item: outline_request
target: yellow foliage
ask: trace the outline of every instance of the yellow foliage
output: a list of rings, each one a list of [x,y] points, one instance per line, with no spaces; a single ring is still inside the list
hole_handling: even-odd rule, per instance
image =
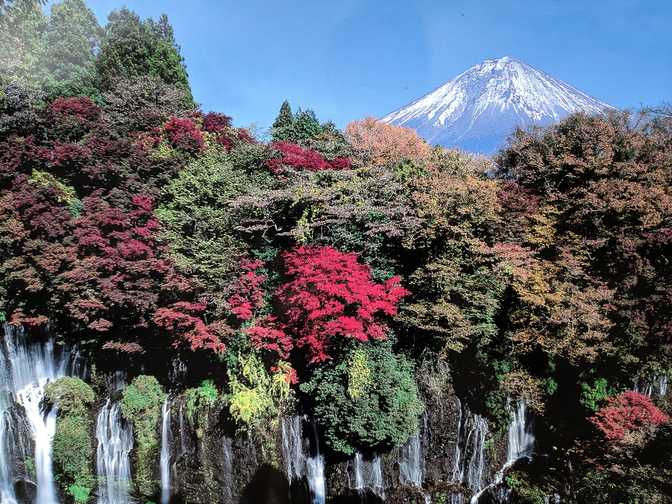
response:
[[[349,396],[353,399],[357,399],[363,396],[372,382],[371,369],[369,368],[368,361],[366,354],[362,349],[359,349],[354,352],[350,358],[348,368],[348,387],[347,391]]]

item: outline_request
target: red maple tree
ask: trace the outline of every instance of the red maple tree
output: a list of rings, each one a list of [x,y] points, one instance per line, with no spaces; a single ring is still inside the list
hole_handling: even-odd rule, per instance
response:
[[[387,327],[380,317],[396,315],[398,302],[409,292],[401,286],[400,278],[395,276],[382,283],[377,283],[372,279],[370,267],[359,262],[357,254],[342,252],[328,246],[301,246],[283,254],[285,270],[289,280],[278,288],[276,297],[282,309],[282,329],[293,336],[297,347],[306,349],[311,363],[317,363],[330,359],[329,348],[337,338],[353,338],[361,341],[386,338]]]
[[[311,171],[338,170],[349,169],[351,165],[350,159],[343,157],[338,157],[330,161],[324,158],[320,153],[289,142],[276,142],[272,144],[274,149],[280,153],[280,157],[271,159],[266,163],[272,173],[279,174],[283,172],[283,167],[290,167],[294,169]]]
[[[658,426],[669,421],[669,417],[654,404],[648,396],[634,391],[627,391],[609,399],[607,404],[598,411],[590,420],[602,433],[607,440],[617,443],[627,442],[632,435],[642,434],[653,429]]]

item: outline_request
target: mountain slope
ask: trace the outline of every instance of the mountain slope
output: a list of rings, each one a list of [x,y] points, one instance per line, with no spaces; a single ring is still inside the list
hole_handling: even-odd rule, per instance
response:
[[[456,146],[467,150],[489,154],[503,145],[507,137],[517,126],[546,125],[557,121],[574,112],[600,113],[614,108],[547,74],[513,58],[504,57],[496,60],[488,60],[469,69],[425,96],[385,116],[382,120],[392,124],[413,128],[430,143],[448,146]]]

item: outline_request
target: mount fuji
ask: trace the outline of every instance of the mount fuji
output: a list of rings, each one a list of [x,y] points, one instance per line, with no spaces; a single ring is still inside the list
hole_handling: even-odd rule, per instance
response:
[[[388,123],[412,128],[430,143],[486,154],[491,154],[504,145],[507,137],[518,127],[526,128],[533,125],[544,126],[558,121],[572,113],[581,111],[596,115],[615,108],[561,81],[514,58],[503,57],[499,59],[488,60],[467,70],[430,93],[387,115],[382,120]]]

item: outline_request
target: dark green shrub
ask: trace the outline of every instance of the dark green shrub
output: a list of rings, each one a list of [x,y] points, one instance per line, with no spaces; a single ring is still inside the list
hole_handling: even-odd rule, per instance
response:
[[[412,365],[405,357],[394,353],[390,342],[377,342],[364,345],[353,345],[344,358],[316,369],[309,381],[302,385],[301,389],[310,395],[314,403],[315,416],[324,429],[326,443],[332,449],[349,455],[360,449],[382,449],[403,444],[418,428],[418,419],[424,408],[419,398]]]

